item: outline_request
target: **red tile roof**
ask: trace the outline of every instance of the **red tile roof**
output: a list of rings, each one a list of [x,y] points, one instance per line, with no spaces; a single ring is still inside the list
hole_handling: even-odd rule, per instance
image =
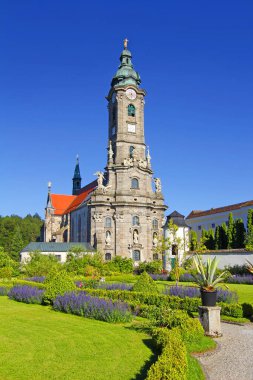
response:
[[[186,219],[190,219],[199,217],[204,216],[215,214],[217,213],[228,212],[239,209],[243,207],[253,206],[253,200],[249,200],[251,201],[248,201],[240,203],[222,207],[217,208],[213,208],[209,210],[204,211],[198,210],[193,210],[186,218]]]
[[[74,200],[77,196],[75,195],[67,195],[55,194],[51,194],[52,205],[54,208],[55,209],[54,212],[55,215],[63,215],[66,209]]]
[[[54,214],[57,215],[63,215],[69,213],[73,211],[81,205],[81,204],[86,198],[97,186],[97,180],[95,180],[81,189],[80,190],[78,195],[69,195],[51,194],[52,205],[55,209]]]
[[[94,188],[90,188],[92,189],[89,189],[76,196],[76,197],[73,201],[65,211],[64,214],[70,213],[71,212],[78,208],[81,204],[86,198],[89,194],[90,193],[94,190]]]

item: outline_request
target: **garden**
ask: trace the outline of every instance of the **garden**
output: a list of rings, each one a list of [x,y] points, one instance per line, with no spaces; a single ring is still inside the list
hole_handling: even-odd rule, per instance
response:
[[[0,377],[7,379],[25,379],[31,377],[35,379],[50,378],[85,378],[90,379],[113,378],[132,379],[147,379],[151,380],[166,379],[205,379],[197,360],[191,354],[216,348],[214,341],[205,335],[198,318],[198,307],[201,303],[200,285],[201,275],[193,261],[189,261],[182,267],[177,267],[169,273],[162,271],[162,262],[141,263],[138,269],[134,268],[132,260],[119,257],[105,263],[99,254],[82,256],[80,248],[76,247],[69,254],[66,264],[59,264],[54,257],[33,253],[30,262],[18,268],[7,256],[1,255],[0,309],[2,345]],[[221,273],[210,264],[210,270],[214,276],[212,281],[217,283],[217,301],[221,309],[221,319],[236,322],[249,322],[253,315],[253,284],[250,264]],[[25,364],[21,364],[25,357]]]

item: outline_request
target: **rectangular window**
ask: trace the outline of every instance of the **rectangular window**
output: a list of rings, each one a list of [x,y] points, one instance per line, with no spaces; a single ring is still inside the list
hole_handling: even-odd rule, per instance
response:
[[[61,255],[55,255],[56,259],[60,262],[61,262]]]
[[[199,225],[198,228],[198,230],[201,230],[201,225]]]
[[[215,228],[215,223],[212,223],[212,228]]]
[[[134,250],[133,253],[133,260],[136,261],[140,261],[140,251],[138,250]]]

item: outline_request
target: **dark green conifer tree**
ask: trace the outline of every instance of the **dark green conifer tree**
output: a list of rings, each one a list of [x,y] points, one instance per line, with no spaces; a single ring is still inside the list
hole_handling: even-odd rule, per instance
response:
[[[233,214],[231,213],[229,213],[228,223],[227,234],[227,238],[228,242],[227,247],[229,249],[233,248],[234,232],[234,223]]]
[[[245,238],[246,232],[243,221],[242,219],[237,219],[235,220],[234,229],[234,235],[233,248],[243,248],[245,247],[244,242],[245,244]]]
[[[190,236],[190,249],[191,251],[195,251],[197,249],[198,243],[198,239],[196,231],[192,230],[191,229]]]

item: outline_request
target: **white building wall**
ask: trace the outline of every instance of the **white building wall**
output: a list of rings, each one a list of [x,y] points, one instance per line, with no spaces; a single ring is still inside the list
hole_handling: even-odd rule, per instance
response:
[[[189,234],[190,228],[188,227],[178,227],[178,229],[175,235],[175,237],[174,238],[172,234],[167,227],[164,231],[164,236],[166,239],[169,238],[171,243],[173,244],[177,244],[177,240],[179,242],[178,249],[178,254],[179,264],[182,264],[185,253],[189,251]],[[171,270],[171,259],[176,258],[176,256],[172,254],[172,246],[170,249],[165,252],[165,267],[167,270]]]

